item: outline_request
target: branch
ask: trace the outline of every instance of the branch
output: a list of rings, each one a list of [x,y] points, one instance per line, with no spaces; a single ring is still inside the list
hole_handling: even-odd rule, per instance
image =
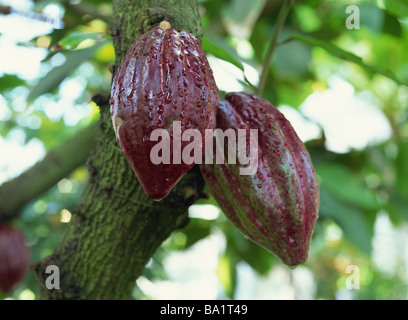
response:
[[[287,17],[289,13],[294,0],[284,0],[283,6],[282,6],[277,19],[274,33],[272,37],[268,51],[266,55],[262,72],[260,83],[258,89],[257,95],[260,97],[262,96],[264,88],[266,84],[267,77],[269,72],[269,68],[272,57],[277,44],[278,37],[285,23]]]
[[[18,215],[21,209],[29,202],[53,186],[60,180],[65,177],[72,171],[84,163],[89,156],[89,152],[95,145],[95,138],[99,128],[94,124],[80,132],[51,151],[39,162],[18,177],[0,186],[0,222],[14,218]]]
[[[71,4],[68,2],[66,3],[65,4],[66,8],[82,16],[87,15],[88,15],[94,18],[99,19],[107,23],[108,24],[110,23],[110,19],[109,17],[98,12],[96,8],[83,4]]]

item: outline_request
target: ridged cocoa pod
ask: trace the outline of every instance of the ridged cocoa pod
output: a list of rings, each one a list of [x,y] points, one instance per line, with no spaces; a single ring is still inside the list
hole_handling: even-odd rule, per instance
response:
[[[181,135],[188,129],[198,129],[203,137],[205,129],[215,129],[215,115],[218,105],[218,91],[211,69],[204,53],[197,39],[190,33],[169,28],[164,30],[158,27],[137,38],[133,43],[114,78],[111,94],[111,113],[114,130],[119,144],[125,156],[140,182],[147,195],[154,200],[159,200],[167,196],[176,183],[190,170],[194,163],[188,164],[178,160],[173,161],[173,123],[177,121],[181,122],[181,131],[174,132]],[[153,164],[150,156],[151,150],[158,141],[150,141],[151,134],[154,129],[165,129],[169,134],[171,143],[170,154],[171,164]],[[181,150],[191,142],[181,141]]]
[[[319,200],[319,190],[316,175],[309,154],[290,123],[281,112],[265,100],[244,92],[226,94],[225,101],[220,102],[217,115],[217,127],[224,131],[230,128],[237,129],[245,129],[247,133],[246,148],[249,156],[249,129],[258,129],[258,165],[257,172],[252,175],[240,175],[240,164],[228,164],[226,155],[224,164],[201,164],[201,171],[212,194],[225,214],[240,231],[256,243],[269,250],[282,260],[287,266],[294,267],[306,261],[308,255],[309,247],[315,223],[318,216]]]
[[[10,291],[16,284],[22,280],[25,275],[28,268],[29,254],[27,246],[26,246],[24,237],[20,231],[8,224],[4,224],[0,226],[0,290],[6,293]]]

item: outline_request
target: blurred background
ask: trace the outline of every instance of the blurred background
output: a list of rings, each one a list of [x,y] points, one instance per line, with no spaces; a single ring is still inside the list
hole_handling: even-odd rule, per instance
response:
[[[321,206],[307,262],[294,270],[289,269],[270,253],[249,241],[227,221],[213,199],[202,200],[190,208],[191,223],[184,229],[175,232],[154,255],[135,284],[133,299],[408,299],[408,3],[404,0],[326,1],[306,0],[295,2],[278,40],[263,96],[284,113],[308,148],[318,175],[321,189]],[[97,0],[54,1],[50,0],[0,0],[0,159],[0,185],[20,175],[65,140],[98,120],[100,111],[91,99],[96,93],[109,94],[111,78],[110,66],[114,61],[114,52],[109,33],[109,21],[112,11],[111,1]],[[204,37],[203,44],[222,96],[227,91],[252,91],[257,86],[282,1],[252,0],[201,0],[200,5]],[[31,254],[31,262],[39,261],[51,253],[62,236],[88,177],[85,163],[39,197],[32,200],[13,222],[25,235]],[[32,270],[10,294],[0,294],[0,299],[35,299],[38,286]],[[356,11],[345,13],[349,5],[356,5],[360,14],[352,22],[353,29],[345,22]]]

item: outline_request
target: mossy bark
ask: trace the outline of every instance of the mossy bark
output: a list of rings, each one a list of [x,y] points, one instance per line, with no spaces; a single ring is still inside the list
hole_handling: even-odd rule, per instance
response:
[[[33,266],[40,284],[39,299],[129,299],[136,280],[151,256],[166,238],[175,230],[185,225],[188,220],[188,207],[200,196],[204,184],[198,169],[194,168],[184,177],[164,200],[155,202],[147,198],[116,142],[111,122],[108,98],[97,101],[101,109],[100,133],[97,139],[97,147],[88,162],[90,173],[90,179],[82,197],[75,209],[67,234],[52,254]],[[169,20],[175,29],[183,29],[200,37],[200,18],[196,0],[165,0],[161,1],[117,0],[113,2],[113,12],[111,32],[116,53],[116,65],[118,66],[136,37],[159,23],[163,19]],[[49,275],[44,272],[49,265],[56,265],[60,271],[60,289],[46,289],[45,280]]]

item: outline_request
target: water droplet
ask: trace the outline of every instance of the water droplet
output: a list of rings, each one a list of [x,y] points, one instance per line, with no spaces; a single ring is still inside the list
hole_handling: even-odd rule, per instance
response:
[[[202,105],[200,101],[198,102],[197,103],[197,107],[200,108],[202,107]]]
[[[280,152],[277,150],[275,150],[274,153],[276,156],[280,156]]]
[[[153,59],[156,59],[157,58],[157,54],[155,53],[153,53],[152,56]]]
[[[183,119],[185,115],[184,116],[184,111],[181,111],[180,114],[180,118]]]
[[[171,102],[171,91],[169,91],[166,96],[165,98],[165,102],[166,104],[170,104]]]
[[[262,188],[262,184],[257,184],[258,189],[259,188]]]
[[[150,140],[148,136],[145,136],[141,139],[143,140],[143,144],[146,146],[149,144]]]
[[[166,187],[170,188],[172,184],[169,178],[166,178],[164,182]]]
[[[198,74],[196,76],[196,80],[198,81],[202,81],[202,76]]]
[[[177,108],[177,104],[173,104],[172,107],[175,111]]]
[[[163,114],[164,110],[163,104],[162,106],[161,104],[158,108],[157,113],[159,114]]]
[[[110,98],[110,104],[112,105],[114,102],[113,98]]]
[[[292,247],[295,243],[295,240],[293,238],[289,237],[288,242],[288,246]]]
[[[263,180],[264,177],[262,173],[260,172],[258,172],[257,176],[259,180]]]

